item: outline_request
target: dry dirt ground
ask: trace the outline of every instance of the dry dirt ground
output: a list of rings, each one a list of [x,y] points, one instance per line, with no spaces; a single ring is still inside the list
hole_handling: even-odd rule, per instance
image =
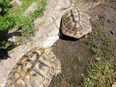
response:
[[[62,68],[62,72],[59,76],[55,77],[54,78],[51,83],[49,87],[82,87],[81,82],[86,69],[88,65],[92,62],[96,61],[96,60],[99,56],[102,60],[102,57],[108,60],[112,60],[114,64],[115,62],[116,64],[116,2],[115,0],[113,1],[114,0],[107,2],[103,3],[96,7],[90,10],[89,13],[91,16],[91,21],[93,29],[92,34],[87,35],[87,37],[83,37],[82,39],[78,40],[74,40],[70,38],[67,37],[59,39],[53,47],[54,48],[53,52],[54,51],[58,59],[59,58],[61,60]],[[104,51],[102,55],[98,53],[93,53],[91,49],[95,46],[93,45],[98,45],[96,44],[100,44],[99,46],[104,49]],[[110,44],[106,46],[104,45],[110,43],[106,41],[105,42],[104,44],[104,40],[108,40],[109,36],[111,41],[112,39],[112,44],[111,42]],[[76,59],[76,56],[80,56],[80,58]],[[110,53],[107,56],[106,52]],[[103,31],[102,29],[103,27]],[[93,40],[95,41],[92,41]],[[105,51],[106,50],[108,51]]]

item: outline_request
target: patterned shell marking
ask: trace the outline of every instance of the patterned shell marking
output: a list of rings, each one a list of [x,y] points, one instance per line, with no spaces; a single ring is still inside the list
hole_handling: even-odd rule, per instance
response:
[[[85,35],[91,32],[92,30],[90,22],[89,18],[90,20],[90,17],[85,13],[83,13],[79,11],[76,9],[71,9],[67,11],[66,12],[62,17],[61,22],[61,33],[67,36],[68,36],[79,39],[80,38]]]
[[[11,71],[8,78],[8,82],[6,83],[6,87],[48,87],[48,86],[50,83],[54,75],[59,74],[61,69],[61,65],[59,60],[57,59],[56,58],[54,54],[48,50],[41,49],[35,48],[33,49],[24,55],[21,59],[17,64]]]

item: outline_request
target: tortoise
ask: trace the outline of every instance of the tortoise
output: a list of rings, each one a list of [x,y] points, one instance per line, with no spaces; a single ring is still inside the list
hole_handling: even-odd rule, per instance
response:
[[[8,77],[8,79],[6,83],[6,87],[48,87],[48,86],[50,83],[53,77],[54,76],[55,76],[61,72],[61,64],[59,60],[60,59],[57,59],[53,52],[52,52],[48,49],[38,48],[34,48],[32,49],[24,55],[23,56],[13,68],[10,73]]]
[[[62,38],[62,35],[72,37],[78,39],[86,35],[92,31],[92,27],[90,21],[90,16],[88,15],[88,11],[93,8],[100,4],[102,2],[100,1],[94,1],[96,2],[92,1],[94,2],[87,0],[85,3],[85,0],[77,0],[75,3],[75,0],[69,0],[70,4],[70,6],[65,8],[61,8],[61,10],[66,10],[61,18],[60,33]]]
[[[71,9],[65,12],[61,19],[61,29],[60,30],[63,35],[71,37],[78,39],[91,32],[92,31],[91,22],[90,24],[90,19],[89,15],[85,13],[78,10],[79,9],[73,8],[75,9]]]

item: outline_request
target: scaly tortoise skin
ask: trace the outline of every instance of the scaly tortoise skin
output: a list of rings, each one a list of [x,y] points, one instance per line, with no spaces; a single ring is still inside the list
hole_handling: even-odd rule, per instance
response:
[[[62,34],[70,37],[77,38],[78,39],[91,32],[92,30],[91,24],[89,19],[91,18],[85,13],[81,13],[83,12],[78,11],[78,9],[74,8],[76,9],[71,9],[65,12],[66,13],[62,16],[61,23],[61,32]]]
[[[50,50],[46,49],[45,50],[41,48],[42,49],[34,48],[28,52],[21,58],[17,64],[11,71],[8,78],[8,82],[6,83],[6,87],[48,87],[48,86],[50,83],[54,75],[56,75],[60,73],[61,71],[61,64],[60,62],[56,57]]]

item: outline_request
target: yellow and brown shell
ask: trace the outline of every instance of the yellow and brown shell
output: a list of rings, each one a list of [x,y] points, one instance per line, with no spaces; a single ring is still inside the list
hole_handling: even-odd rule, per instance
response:
[[[6,82],[6,87],[48,87],[48,86],[50,83],[54,75],[59,74],[61,70],[61,66],[60,62],[50,50],[46,49],[47,50],[35,48],[25,54],[17,64],[11,71],[9,75],[7,83]]]
[[[76,9],[71,9],[67,11],[66,11],[64,15],[62,16],[61,23],[61,33],[67,36],[68,36],[79,39],[80,38],[89,33],[93,30],[92,29],[90,21],[90,17],[85,13],[83,13],[79,11]]]

